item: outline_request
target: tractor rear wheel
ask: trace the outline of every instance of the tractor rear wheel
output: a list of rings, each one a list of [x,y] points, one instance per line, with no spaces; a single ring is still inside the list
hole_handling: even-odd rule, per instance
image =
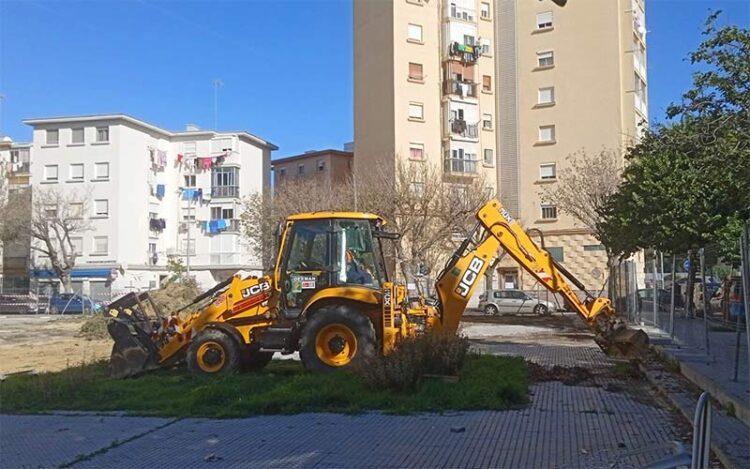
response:
[[[313,313],[302,332],[300,343],[300,358],[307,370],[315,372],[328,372],[338,369],[349,367],[376,353],[376,336],[374,327],[370,319],[359,311],[347,305],[336,305],[324,307]]]
[[[220,330],[208,328],[199,333],[192,341],[187,351],[187,366],[192,373],[205,376],[221,374],[225,375],[234,373],[239,369],[241,361],[240,352],[237,342],[226,333]]]

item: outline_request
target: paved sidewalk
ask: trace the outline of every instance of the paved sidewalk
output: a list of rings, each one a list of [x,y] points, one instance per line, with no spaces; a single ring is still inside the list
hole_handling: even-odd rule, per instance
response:
[[[224,420],[204,419],[147,419],[107,416],[28,416],[0,415],[0,464],[3,468],[68,466],[85,468],[178,467],[272,467],[295,468],[324,467],[395,467],[620,468],[639,467],[670,455],[672,441],[686,438],[684,424],[643,385],[620,381],[618,385],[570,386],[557,382],[544,382],[532,385],[530,406],[501,412],[489,411],[399,416],[370,413],[358,415],[308,414]],[[542,365],[584,366],[590,369],[611,367],[611,361],[590,341],[576,340],[565,346],[555,342],[518,343],[485,335],[475,345],[487,352],[524,356]]]
[[[735,359],[737,351],[736,340],[736,331],[726,327],[709,323],[709,354],[705,348],[705,326],[702,318],[691,319],[683,318],[675,318],[675,340],[671,339],[669,331],[669,314],[661,313],[659,319],[660,328],[645,325],[644,330],[649,334],[651,341],[663,355],[679,362],[682,374],[700,388],[709,392],[725,406],[731,403],[737,415],[746,425],[750,425],[750,369],[748,365],[747,340],[743,324],[740,338],[738,380],[733,381]]]

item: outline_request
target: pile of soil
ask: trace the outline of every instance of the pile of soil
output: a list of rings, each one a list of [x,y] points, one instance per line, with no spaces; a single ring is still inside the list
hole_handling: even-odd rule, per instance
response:
[[[580,367],[569,367],[555,366],[548,368],[532,362],[528,360],[526,363],[530,373],[531,380],[535,382],[554,381],[559,381],[566,385],[578,385],[585,382],[591,382],[593,378],[593,374],[588,369]]]
[[[97,315],[87,319],[81,326],[77,336],[90,340],[106,339],[110,337],[107,330],[107,323],[108,319],[103,315]]]

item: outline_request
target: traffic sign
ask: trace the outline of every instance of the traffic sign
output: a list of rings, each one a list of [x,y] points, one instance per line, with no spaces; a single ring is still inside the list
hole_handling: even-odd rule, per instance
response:
[[[684,270],[687,271],[689,271],[690,267],[690,261],[689,259],[685,259],[682,265]]]

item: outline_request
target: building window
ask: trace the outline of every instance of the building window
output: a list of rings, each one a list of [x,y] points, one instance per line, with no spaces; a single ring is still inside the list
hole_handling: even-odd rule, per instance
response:
[[[196,239],[181,239],[181,252],[183,255],[194,256],[196,255],[195,243]]]
[[[484,159],[484,164],[486,165],[493,166],[494,164],[494,153],[493,149],[484,149],[484,155],[483,153]]]
[[[482,90],[487,92],[491,91],[492,87],[491,83],[492,79],[490,75],[483,75],[482,80]]]
[[[322,172],[326,170],[326,162],[323,160],[319,160],[317,163],[317,170],[320,172]]]
[[[303,176],[305,173],[305,168],[304,164],[299,164],[298,167],[298,174],[299,176]]]
[[[564,262],[564,252],[563,247],[547,247],[546,249],[547,251],[554,260],[561,263]]]
[[[212,220],[223,219],[230,220],[234,218],[234,213],[233,208],[211,207],[211,212],[210,212]]]
[[[217,167],[212,170],[212,197],[239,197],[239,168],[235,167]]]
[[[45,204],[44,206],[44,210],[45,216],[49,218],[53,218],[57,216],[58,208],[56,204]]]
[[[492,129],[492,115],[488,113],[484,113],[483,115],[482,122],[482,128],[485,129]]]
[[[491,48],[491,44],[489,39],[482,38],[480,42],[481,54],[491,56],[492,54]]]
[[[44,170],[44,180],[50,182],[54,182],[58,181],[58,165],[45,165]]]
[[[490,19],[490,4],[487,2],[482,2],[480,8],[480,17],[484,19]]]
[[[84,178],[84,164],[70,164],[69,167],[69,179],[72,181],[82,181]]]
[[[279,177],[282,178],[285,176],[286,176],[286,168],[280,168],[278,172]]]
[[[555,136],[555,127],[556,126],[552,125],[539,126],[539,142],[554,142],[556,137]]]
[[[83,253],[83,238],[81,237],[70,237],[70,242],[72,249],[73,253],[77,255],[82,255]]]
[[[188,187],[195,187],[196,185],[196,175],[186,175],[184,176],[185,186]]]
[[[417,120],[423,120],[424,116],[423,104],[421,103],[411,102],[413,103],[409,103],[409,118]]]
[[[99,142],[109,142],[109,127],[104,126],[106,127],[97,127],[96,130],[96,141]]]
[[[408,39],[412,41],[419,42],[421,43],[423,40],[423,29],[421,25],[409,23],[408,26]]]
[[[46,130],[46,144],[49,145],[58,145],[59,143],[59,130],[57,129],[50,129]]]
[[[538,89],[538,104],[543,105],[554,104],[555,100],[554,95],[554,87],[545,87]]]
[[[553,24],[553,14],[551,10],[546,12],[538,13],[536,16],[536,23],[537,29],[545,29],[552,28]]]
[[[419,160],[424,160],[424,144],[420,143],[416,143],[412,142],[409,148],[409,155],[410,159]]]
[[[95,163],[95,179],[104,180],[109,179],[109,163],[105,162],[100,163]]]
[[[424,182],[418,181],[412,181],[410,184],[410,192],[412,196],[418,197],[418,198],[423,196],[424,194]]]
[[[93,239],[93,249],[92,254],[100,255],[104,255],[108,253],[108,236],[94,236]]]
[[[84,204],[81,202],[75,202],[68,205],[69,214],[70,218],[75,219],[83,219],[84,213]]]
[[[408,77],[412,80],[419,80],[419,81],[423,80],[423,65],[418,63],[414,63],[410,62],[409,65],[409,73]]]
[[[82,128],[73,128],[72,130],[71,143],[74,144],[83,144],[84,142],[84,129]]]
[[[235,148],[235,138],[230,136],[226,137],[217,137],[211,140],[210,145],[212,154],[223,153],[225,154],[233,152]]]
[[[596,245],[584,245],[583,247],[584,251],[588,252],[601,251],[606,251],[606,249],[604,245],[600,244]]]
[[[97,217],[108,217],[109,212],[108,209],[108,199],[98,199],[94,201],[94,215]]]
[[[552,220],[557,219],[557,209],[556,205],[552,204],[541,204],[541,218],[544,220]]]
[[[554,66],[554,55],[553,51],[547,51],[543,52],[537,52],[538,68],[545,68]]]
[[[556,179],[556,163],[546,163],[540,165],[540,180],[552,180]]]

